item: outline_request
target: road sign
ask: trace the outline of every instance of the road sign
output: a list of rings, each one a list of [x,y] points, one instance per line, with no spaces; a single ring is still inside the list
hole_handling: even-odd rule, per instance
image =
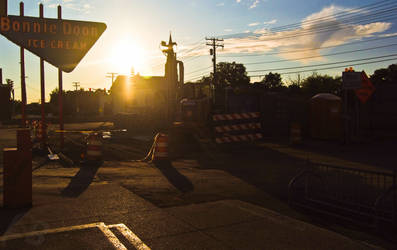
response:
[[[106,29],[106,24],[102,23],[57,19],[29,17],[15,16],[10,15],[0,17],[0,33],[11,41],[24,48],[65,72],[72,72],[77,65]]]
[[[361,72],[343,72],[342,75],[343,86],[342,84],[343,89],[356,89],[361,88],[362,84],[362,79]]]
[[[361,73],[362,79],[362,87],[358,89],[355,90],[356,95],[362,103],[364,103],[368,100],[375,90],[375,88],[370,80],[364,71]]]

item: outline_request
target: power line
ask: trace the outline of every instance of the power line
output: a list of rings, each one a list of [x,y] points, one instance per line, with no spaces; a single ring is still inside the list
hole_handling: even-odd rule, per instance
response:
[[[373,50],[381,48],[391,47],[393,46],[397,46],[397,43],[393,43],[395,44],[392,44],[381,46],[355,50],[338,52],[322,55],[305,57],[289,59],[279,60],[268,61],[258,62],[248,63],[244,63],[244,65],[251,65],[260,64],[275,63],[284,62],[288,61],[299,60],[309,59],[316,58],[331,56],[337,55],[346,54],[357,52]]]
[[[75,87],[76,92],[80,86],[80,82],[74,82],[72,83],[73,87]],[[113,79],[112,82],[113,84]]]
[[[112,82],[113,85],[114,81],[114,77],[118,75],[118,73],[112,72],[109,73],[108,72],[106,77],[109,78],[111,78]]]
[[[204,40],[202,37],[201,39],[194,43],[189,44],[185,45],[186,47],[190,46],[194,46],[198,44],[202,44],[200,43]],[[186,49],[182,49],[182,50],[177,53],[180,53]],[[185,48],[188,50],[191,50],[187,48]]]
[[[332,18],[340,17],[345,16],[354,15],[363,11],[373,10],[382,7],[386,6],[391,4],[394,5],[394,1],[392,0],[384,0],[386,1],[382,1],[366,5],[360,7],[355,9],[342,11],[334,14],[308,20],[301,22],[280,26],[270,29],[271,31],[280,30],[286,30],[292,27],[293,28],[297,26],[305,25],[307,24],[319,22],[319,23],[330,20]],[[384,4],[384,3],[392,1],[391,2],[391,3]],[[373,6],[372,8],[367,8],[370,7]]]
[[[205,72],[207,73],[202,72],[200,73],[189,77],[191,78],[195,78],[200,76],[205,75],[211,72]],[[204,73],[204,74],[203,75],[203,73]]]
[[[312,72],[326,70],[340,68],[344,68],[352,66],[366,65],[371,64],[378,63],[382,62],[391,61],[397,60],[397,57],[388,59],[380,60],[379,60],[371,62],[359,63],[349,64],[336,66],[324,68],[319,69],[301,70],[303,71],[287,72],[279,73],[280,75],[291,74],[296,74],[308,72]],[[263,74],[259,75],[249,75],[249,77],[261,77],[265,75]]]
[[[184,75],[188,75],[201,71],[206,70],[211,68],[213,66],[209,66],[207,67],[198,69],[198,70],[193,71],[186,74]]]
[[[206,74],[202,75],[201,75],[197,77],[192,78],[188,80],[187,81],[187,82],[191,81],[195,81],[204,77],[208,75]]]
[[[281,68],[276,68],[270,69],[256,70],[246,71],[249,72],[255,72],[270,71],[274,71],[285,70],[303,68],[314,67],[331,65],[344,63],[360,61],[366,60],[370,60],[382,58],[387,57],[397,56],[397,54],[389,54],[391,55],[386,55],[369,58],[365,58],[352,60],[348,60],[336,62],[320,64],[312,65],[300,66]]]
[[[184,54],[180,57],[182,58],[185,57],[191,52],[199,48],[205,46],[202,44],[200,44],[184,52],[178,52],[180,53]]]
[[[296,28],[311,23],[323,23],[330,20],[334,21],[336,19],[335,18],[349,15],[353,15],[353,18],[351,17],[345,18],[345,20],[352,19],[354,18],[354,14],[356,16],[362,15],[363,11],[364,12],[368,13],[371,9],[372,10],[389,5],[392,5],[387,8],[381,9],[383,10],[387,10],[395,6],[395,4],[392,0],[391,3],[386,4],[382,4],[385,2],[389,2],[391,0],[385,0],[387,1],[382,1],[380,2],[367,5],[355,9],[344,11],[343,11],[330,15],[318,18],[313,19],[285,25],[276,27],[269,29],[270,32],[275,32],[273,33],[279,32],[286,31],[292,28]],[[240,35],[245,33],[236,33],[234,34],[227,34],[223,36],[228,37],[235,35]],[[367,8],[374,5],[380,5],[371,8]],[[340,15],[343,14],[346,13],[345,15]]]
[[[299,37],[304,36],[322,33],[334,31],[337,31],[347,29],[352,27],[345,24],[341,25],[343,24],[337,23],[339,24],[330,25],[330,26],[319,29],[307,29],[303,32],[299,32],[298,34],[282,36],[275,37],[271,38],[267,38],[259,40],[257,41],[262,42],[267,41],[280,40]],[[397,15],[393,13],[392,18],[387,18],[381,17],[381,20],[380,18],[368,20],[374,22],[393,20],[397,17]],[[262,34],[261,38],[269,36],[277,36],[277,33],[274,33],[266,35]],[[360,23],[353,23],[356,24],[362,24]],[[395,9],[392,10],[397,10],[397,8]]]
[[[206,56],[208,55],[197,55],[193,56],[186,56],[189,57],[188,59],[184,60],[184,63],[193,61],[199,59],[201,57]]]
[[[260,56],[271,55],[286,54],[302,52],[316,50],[326,49],[338,47],[348,46],[350,45],[363,43],[381,40],[394,38],[397,37],[397,35],[392,35],[394,36],[382,37],[361,41],[352,42],[339,45],[326,46],[313,48],[307,49],[284,51],[275,52],[269,53],[253,54],[237,55],[219,55],[219,57],[251,57]]]

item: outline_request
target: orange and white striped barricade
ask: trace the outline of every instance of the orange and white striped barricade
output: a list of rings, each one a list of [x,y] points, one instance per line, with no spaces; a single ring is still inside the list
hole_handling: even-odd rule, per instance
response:
[[[258,140],[263,138],[262,129],[259,112],[247,112],[245,113],[219,114],[212,115],[213,129],[215,142],[219,144],[232,143],[242,142],[246,142]]]
[[[168,136],[167,134],[159,133],[156,136],[155,140],[155,144],[153,150],[152,158],[152,162],[160,162],[169,161],[168,146]]]
[[[101,161],[102,159],[102,146],[101,135],[98,133],[90,133],[87,138],[86,141],[86,149],[85,160],[90,161]]]

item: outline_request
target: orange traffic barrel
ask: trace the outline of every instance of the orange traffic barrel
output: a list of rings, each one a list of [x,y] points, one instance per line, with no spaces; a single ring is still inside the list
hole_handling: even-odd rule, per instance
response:
[[[155,146],[153,151],[152,160],[153,161],[167,161],[169,160],[168,155],[168,135],[160,133],[158,134],[157,135],[155,141]]]
[[[100,138],[100,134],[98,133],[92,133],[87,137],[86,150],[86,156],[85,154],[86,160],[93,161],[98,161],[102,160],[102,142]]]

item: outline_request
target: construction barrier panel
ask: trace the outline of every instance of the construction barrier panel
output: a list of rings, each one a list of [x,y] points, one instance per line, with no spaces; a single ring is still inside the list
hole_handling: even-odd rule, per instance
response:
[[[215,142],[219,144],[227,143],[240,142],[246,142],[251,141],[258,140],[263,138],[261,122],[260,121],[260,112],[248,112],[246,113],[222,114],[216,114],[212,116],[214,134]]]

